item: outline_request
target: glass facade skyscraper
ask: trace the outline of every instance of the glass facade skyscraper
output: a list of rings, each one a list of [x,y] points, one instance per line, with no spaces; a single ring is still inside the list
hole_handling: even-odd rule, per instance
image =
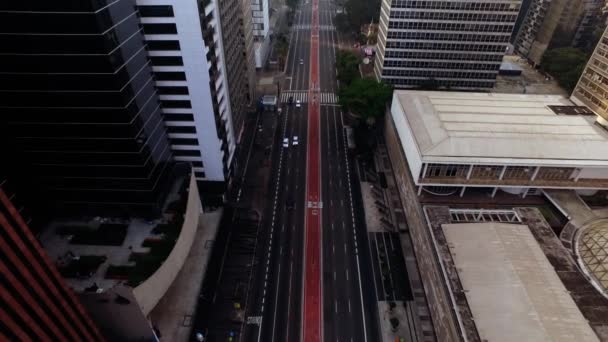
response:
[[[13,152],[13,158],[7,161],[15,173],[52,200],[58,209],[117,213],[157,211],[163,199],[172,167],[172,155],[161,113],[161,105],[154,84],[151,62],[146,50],[141,26],[134,0],[89,0],[75,1],[47,1],[3,2],[0,6],[0,73],[3,81],[0,85],[0,131],[3,141]]]

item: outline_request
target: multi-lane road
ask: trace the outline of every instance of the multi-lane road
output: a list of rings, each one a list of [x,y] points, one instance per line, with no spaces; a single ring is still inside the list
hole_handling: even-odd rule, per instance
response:
[[[319,342],[340,341],[379,341],[376,299],[366,231],[353,157],[348,149],[344,130],[345,118],[335,100],[338,86],[335,65],[338,37],[333,25],[334,7],[331,2],[323,0],[303,0],[298,4],[290,36],[290,45],[285,71],[286,79],[282,88],[284,101],[290,96],[304,100],[299,106],[282,103],[282,114],[278,117],[272,153],[272,173],[267,206],[263,216],[260,247],[257,254],[254,282],[246,312],[248,322],[240,339],[244,341],[282,342],[287,341]],[[289,139],[289,147],[283,147],[284,138]],[[293,144],[297,135],[298,145]]]

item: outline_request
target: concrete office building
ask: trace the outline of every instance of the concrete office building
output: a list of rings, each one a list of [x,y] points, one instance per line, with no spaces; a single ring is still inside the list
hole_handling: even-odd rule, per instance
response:
[[[608,132],[594,124],[595,116],[588,108],[575,106],[568,100],[559,95],[532,95],[448,92],[394,91],[391,113],[387,117],[387,145],[396,150],[391,154],[391,160],[405,159],[419,193],[454,193],[462,195],[470,188],[484,189],[493,197],[498,190],[523,196],[541,193],[543,189],[572,189],[589,195],[600,189],[608,189]],[[406,176],[397,173],[397,178]]]
[[[161,101],[163,118],[168,130],[171,147],[175,160],[190,162],[197,180],[204,182],[225,182],[229,177],[230,167],[236,146],[231,99],[227,78],[228,69],[224,52],[219,10],[217,1],[199,2],[195,0],[137,0],[140,19],[144,30],[148,53],[154,64],[153,68],[156,86]]]
[[[516,38],[514,45],[514,49],[515,53],[525,58],[534,65],[539,65],[547,48],[570,46],[575,36],[581,18],[585,8],[582,0],[532,0]]]
[[[62,1],[56,2],[3,2],[0,6],[0,71],[3,81],[0,87],[0,140],[11,149],[11,159],[4,160],[19,178],[27,179],[27,184],[41,198],[49,199],[47,209],[82,215],[87,212],[97,215],[109,214],[158,213],[167,193],[173,162],[172,155],[148,56],[134,0],[90,0],[73,2]]]
[[[21,205],[14,203],[15,197],[4,178],[0,178],[0,273],[2,277],[0,284],[0,340],[5,341],[104,341],[104,338],[76,296],[67,286],[53,263],[37,241],[20,212]]]
[[[269,27],[269,0],[252,0],[252,5],[251,3],[253,38],[254,42],[253,45],[255,57],[255,65],[256,69],[262,68],[268,56],[270,44]]]
[[[233,126],[237,143],[239,142],[243,132],[246,113],[250,110],[253,102],[255,86],[255,65],[253,49],[253,37],[251,19],[251,5],[250,0],[228,0],[215,2],[219,12],[220,28],[225,59],[227,85],[233,116]]]
[[[481,1],[435,1],[383,0],[381,6],[379,32],[374,72],[377,78],[383,80],[397,88],[409,88],[424,87],[429,88],[476,89],[492,88],[509,41],[521,4],[521,0]]]
[[[584,70],[572,94],[571,99],[575,103],[588,106],[592,110],[598,115],[597,120],[603,126],[608,127],[608,28],[607,28],[597,45]]]
[[[594,49],[593,43],[597,43],[594,38],[596,30],[600,28],[602,29],[606,27],[606,17],[604,13],[606,10],[606,0],[584,0],[583,4],[584,6],[583,12],[577,27],[572,44],[572,46],[582,49],[586,51],[590,51]]]

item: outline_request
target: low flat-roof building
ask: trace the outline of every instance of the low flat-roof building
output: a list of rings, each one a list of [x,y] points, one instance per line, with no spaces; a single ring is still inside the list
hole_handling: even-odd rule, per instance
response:
[[[608,189],[608,132],[594,123],[595,117],[588,108],[573,105],[568,99],[558,95],[538,95],[421,91],[395,91],[390,114],[387,121],[387,138],[395,134],[419,192],[426,190],[430,192],[448,189],[465,192],[466,187],[489,188],[494,196],[498,189],[513,193],[525,195],[549,188],[575,189],[581,192],[592,192],[598,189]]]

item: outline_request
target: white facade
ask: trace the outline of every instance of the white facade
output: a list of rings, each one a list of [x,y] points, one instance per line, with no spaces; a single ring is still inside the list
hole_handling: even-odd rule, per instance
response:
[[[235,148],[235,142],[227,83],[226,79],[220,26],[218,21],[219,15],[215,1],[208,2],[205,8],[199,8],[197,0],[137,0],[150,56],[153,60],[156,83],[163,106],[163,116],[168,129],[175,160],[192,162],[197,180],[212,181],[225,181],[225,170],[230,164]],[[208,46],[203,37],[203,27],[201,17],[209,19],[208,24],[213,31],[213,46]],[[179,57],[181,61],[158,62],[154,64],[154,57]],[[215,51],[216,64],[209,62],[209,51]],[[222,125],[226,132],[223,138],[218,135],[218,125]],[[216,69],[219,76],[213,84],[210,80]],[[218,112],[214,111],[214,100],[218,103]],[[175,103],[170,101],[189,101],[189,105],[185,103]],[[221,122],[217,122],[216,116],[220,118]],[[228,153],[228,159],[223,157]],[[223,143],[228,147],[222,148]]]
[[[410,91],[394,91],[391,117],[415,183],[422,187],[489,187],[502,188],[511,192],[525,193],[532,189],[560,188],[565,189],[608,189],[608,132],[594,124],[594,116],[573,114],[582,110],[563,97],[556,95],[534,95]]]

